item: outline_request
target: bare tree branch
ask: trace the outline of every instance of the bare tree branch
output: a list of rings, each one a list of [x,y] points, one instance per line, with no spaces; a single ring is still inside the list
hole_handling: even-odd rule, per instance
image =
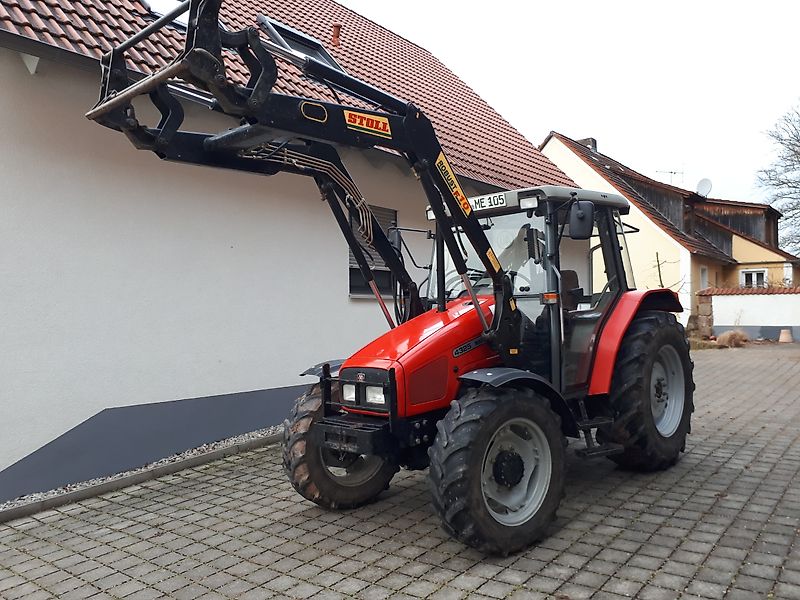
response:
[[[772,164],[759,172],[758,177],[760,183],[771,190],[771,204],[783,213],[780,231],[780,245],[795,253],[800,251],[800,107],[795,107],[784,115],[767,134],[776,145],[777,155]]]

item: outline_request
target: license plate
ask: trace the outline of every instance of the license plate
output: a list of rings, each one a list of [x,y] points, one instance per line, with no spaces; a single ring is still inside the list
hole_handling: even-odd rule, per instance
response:
[[[497,193],[468,198],[469,202],[475,212],[479,212],[483,210],[487,210],[501,208],[506,206],[506,200],[505,193]]]

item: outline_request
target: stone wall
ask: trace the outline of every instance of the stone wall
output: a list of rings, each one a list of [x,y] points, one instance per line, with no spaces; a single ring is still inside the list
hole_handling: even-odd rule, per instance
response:
[[[700,338],[708,338],[713,335],[713,311],[712,296],[708,295],[698,295],[697,333]]]

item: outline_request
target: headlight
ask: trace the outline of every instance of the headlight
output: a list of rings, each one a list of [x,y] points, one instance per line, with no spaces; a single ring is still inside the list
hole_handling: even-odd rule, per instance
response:
[[[346,384],[342,386],[342,397],[345,402],[351,402],[355,403],[356,399],[356,392],[354,384]]]
[[[383,387],[373,386],[366,386],[366,402],[369,404],[381,404],[381,405],[385,403],[384,392]]]

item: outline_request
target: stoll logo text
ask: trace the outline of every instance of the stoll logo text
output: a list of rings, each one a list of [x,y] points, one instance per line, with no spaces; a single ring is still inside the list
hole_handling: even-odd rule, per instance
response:
[[[391,139],[392,135],[388,118],[375,115],[371,115],[345,110],[344,112],[347,128],[357,131],[367,133],[384,138]]]

